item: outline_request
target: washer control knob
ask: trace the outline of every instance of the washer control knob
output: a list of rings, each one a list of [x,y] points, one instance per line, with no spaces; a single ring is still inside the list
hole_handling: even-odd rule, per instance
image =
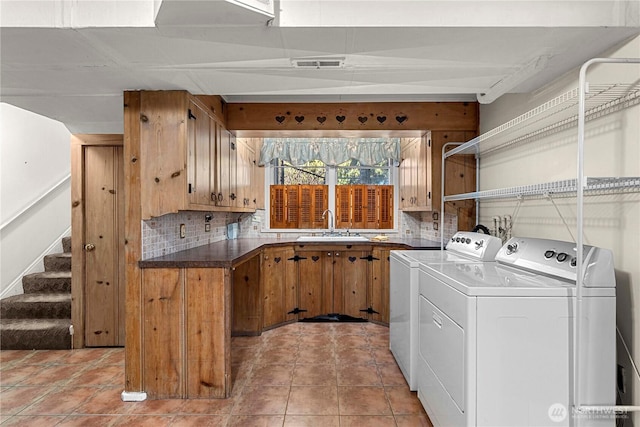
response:
[[[556,258],[558,262],[563,262],[568,258],[568,254],[564,253],[559,253]]]
[[[509,255],[514,253],[517,252],[518,248],[518,244],[515,242],[511,244],[508,244],[507,247],[507,254]]]
[[[466,244],[470,244],[471,243],[471,239],[470,238],[466,238]]]
[[[549,259],[555,256],[555,251],[553,250],[547,250],[546,252],[545,250],[544,257],[547,259]]]

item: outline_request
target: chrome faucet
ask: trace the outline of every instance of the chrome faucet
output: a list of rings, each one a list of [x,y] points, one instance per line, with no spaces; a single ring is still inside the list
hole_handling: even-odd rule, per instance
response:
[[[322,218],[324,221],[327,211],[330,215],[329,222],[329,233],[332,234],[334,233],[334,216],[333,212],[329,209],[326,209],[322,214]]]

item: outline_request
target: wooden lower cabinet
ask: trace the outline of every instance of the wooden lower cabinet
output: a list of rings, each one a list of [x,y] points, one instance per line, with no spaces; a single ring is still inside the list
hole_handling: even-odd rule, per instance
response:
[[[345,314],[349,316],[367,318],[367,310],[368,268],[368,257],[371,253],[371,247],[345,245],[320,248],[311,246],[297,249],[295,254],[298,258],[298,278],[300,319],[310,318],[331,313]]]
[[[267,248],[263,250],[261,271],[262,291],[262,329],[268,329],[281,324],[297,320],[297,315],[293,313],[298,305],[298,287],[296,263],[293,259],[295,250],[291,247],[283,248]]]
[[[262,331],[262,318],[261,291],[260,280],[261,274],[260,255],[256,255],[248,260],[232,268],[232,282],[233,286],[232,293],[233,308],[232,323],[232,333],[235,335],[260,335]]]
[[[230,396],[231,385],[230,324],[230,303],[231,299],[229,270],[222,268],[148,268],[142,270],[143,298],[144,303],[142,329],[143,379],[145,391],[151,399],[182,398],[225,398]]]
[[[370,264],[369,291],[369,306],[372,311],[369,315],[369,320],[388,325],[390,316],[389,311],[390,285],[390,250],[401,249],[401,247],[374,247],[372,251],[372,260]]]

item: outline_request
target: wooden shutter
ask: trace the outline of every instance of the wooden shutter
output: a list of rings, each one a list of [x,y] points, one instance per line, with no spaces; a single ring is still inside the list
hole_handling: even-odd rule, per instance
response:
[[[373,229],[378,228],[378,213],[380,202],[379,204],[380,196],[378,186],[364,186],[365,198],[366,201],[365,210],[364,224],[362,228]]]
[[[322,217],[323,212],[328,208],[328,185],[313,185],[311,191],[312,191],[313,199],[312,222],[309,228],[327,228],[328,224],[328,215],[324,220]]]
[[[350,185],[351,205],[351,228],[361,229],[366,228],[366,190],[365,192],[366,186],[362,185]]]
[[[335,215],[336,219],[335,224],[335,228],[351,228],[351,222],[350,207],[351,203],[350,198],[350,186],[346,185],[336,185],[335,188],[336,205],[335,208],[336,210]]]
[[[286,228],[297,228],[300,220],[300,216],[299,209],[300,205],[299,190],[298,186],[286,186]]]
[[[286,228],[286,215],[285,211],[286,201],[286,186],[282,185],[270,185],[270,224],[271,228]]]
[[[385,185],[381,186],[378,186],[378,198],[379,202],[378,213],[378,228],[383,229],[389,229],[393,228],[394,222],[393,216],[394,208],[394,196],[393,192],[394,190],[392,185]]]
[[[313,207],[313,197],[312,186],[308,185],[299,185],[299,219],[298,228],[312,228],[313,216],[314,212]]]

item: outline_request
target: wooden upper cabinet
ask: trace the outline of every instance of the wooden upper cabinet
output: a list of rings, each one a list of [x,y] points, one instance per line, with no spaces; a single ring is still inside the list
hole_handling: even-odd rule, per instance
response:
[[[138,95],[140,99],[139,110],[137,105],[128,107],[124,112],[134,120],[139,120],[139,133],[126,135],[124,139],[138,139],[140,146],[139,158],[129,160],[140,164],[140,189],[142,220],[184,210],[210,210],[250,212],[256,208],[238,206],[234,203],[217,204],[221,181],[227,182],[223,197],[233,199],[231,196],[235,191],[235,152],[228,154],[226,162],[219,163],[222,139],[231,147],[235,138],[226,130],[218,114],[222,104],[213,102],[219,98],[194,96],[185,91],[139,91]]]
[[[236,206],[244,208],[255,208],[254,196],[254,192],[252,188],[252,178],[254,174],[254,166],[255,152],[253,147],[246,139],[236,139],[237,154],[236,177],[236,189],[237,195],[236,202]]]
[[[199,205],[212,205],[211,193],[212,189],[212,171],[211,164],[212,158],[215,154],[215,134],[212,142],[210,131],[210,122],[209,117],[205,111],[197,104],[192,99],[189,103],[188,118],[188,161],[187,165],[188,177],[188,185],[189,203]]]
[[[254,165],[251,186],[253,193],[253,198],[252,200],[256,209],[265,209],[265,168],[257,165],[259,164],[260,154],[263,142],[263,138],[251,138],[254,150],[254,157],[253,161]]]
[[[431,133],[427,132],[420,138],[411,138],[403,139],[402,144],[402,161],[399,169],[400,205],[400,209],[408,211],[429,211],[433,209],[432,200],[432,187],[435,182],[439,183],[440,179],[434,180],[433,174],[431,150]]]

